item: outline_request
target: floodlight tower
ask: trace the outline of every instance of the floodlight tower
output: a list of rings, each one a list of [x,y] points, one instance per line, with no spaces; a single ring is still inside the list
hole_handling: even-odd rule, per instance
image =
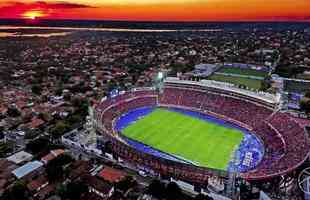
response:
[[[97,138],[96,131],[94,125],[95,125],[94,108],[91,106],[89,106],[88,111],[88,116],[86,118],[85,128],[86,130],[85,136],[85,140],[84,142],[88,144],[92,144],[96,143]]]
[[[239,171],[238,167],[240,163],[240,156],[237,150],[236,149],[232,155],[232,160],[231,158],[233,165],[232,163],[232,168],[230,169],[228,173],[229,173],[229,178],[227,186],[227,190],[226,191],[227,195],[233,199],[235,198],[236,192],[236,180],[238,179],[239,175]]]
[[[163,90],[164,80],[166,76],[166,72],[162,71],[159,71],[156,76],[154,81],[154,85],[157,90],[158,90],[161,94]]]

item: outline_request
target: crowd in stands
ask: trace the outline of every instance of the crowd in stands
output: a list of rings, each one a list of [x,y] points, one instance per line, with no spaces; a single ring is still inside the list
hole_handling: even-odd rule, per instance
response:
[[[157,92],[154,90],[146,90],[144,91],[137,91],[125,92],[115,97],[106,99],[98,105],[96,107],[96,113],[97,119],[100,118],[105,127],[105,129],[109,131],[113,131],[113,120],[120,116],[123,113],[125,113],[133,109],[141,107],[154,106],[156,106],[157,100]]]
[[[249,179],[259,179],[283,174],[294,169],[303,163],[308,154],[309,142],[304,130],[290,115],[284,113],[276,112],[271,109],[243,99],[218,92],[205,90],[205,88],[189,86],[189,88],[175,86],[164,86],[163,94],[155,91],[136,91],[122,94],[113,99],[109,99],[103,102],[97,107],[100,111],[105,110],[102,120],[106,129],[112,132],[113,128],[112,121],[124,113],[136,108],[148,106],[168,106],[181,107],[185,109],[193,109],[200,112],[207,113],[214,113],[217,117],[221,116],[226,120],[241,122],[237,125],[245,124],[244,128],[250,129],[254,133],[261,139],[265,147],[265,153],[261,162],[254,170],[244,173],[243,176]]]
[[[198,109],[202,111],[208,111],[216,113],[233,119],[253,127],[258,123],[265,119],[272,114],[272,110],[266,108],[240,99],[236,97],[234,99],[230,96],[225,95],[203,90],[197,90],[182,88],[166,87],[163,93],[160,97],[160,103],[166,105],[175,105]]]

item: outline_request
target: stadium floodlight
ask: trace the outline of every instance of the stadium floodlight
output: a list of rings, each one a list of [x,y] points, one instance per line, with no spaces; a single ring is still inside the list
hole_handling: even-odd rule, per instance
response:
[[[159,72],[157,76],[157,77],[159,80],[163,79],[164,75],[163,76],[163,72]]]

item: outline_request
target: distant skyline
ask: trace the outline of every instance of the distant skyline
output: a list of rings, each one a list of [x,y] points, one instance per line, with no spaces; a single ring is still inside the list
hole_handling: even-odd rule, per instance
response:
[[[26,0],[21,1],[17,0],[10,1],[4,0],[0,0],[0,18],[19,19],[27,19],[31,20],[40,19],[80,19],[109,20],[144,21],[310,21],[310,0],[215,0],[91,0],[59,0],[61,1],[49,0],[38,1]]]

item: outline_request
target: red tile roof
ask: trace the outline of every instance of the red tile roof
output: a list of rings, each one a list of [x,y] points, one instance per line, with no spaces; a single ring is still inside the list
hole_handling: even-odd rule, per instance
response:
[[[45,163],[46,164],[60,155],[64,153],[64,150],[62,149],[55,149],[57,150],[53,150],[48,154],[41,158],[41,161]]]
[[[82,178],[89,186],[97,190],[98,191],[102,192],[104,195],[108,195],[111,190],[113,187],[113,185],[97,177],[89,175],[84,175]]]
[[[126,173],[122,171],[114,169],[109,167],[105,167],[104,169],[100,171],[99,176],[105,180],[111,182],[111,183],[115,183],[120,181],[126,177]]]
[[[39,176],[37,179],[33,180],[29,183],[28,182],[27,187],[30,191],[34,191],[37,190],[44,185],[48,183],[48,181],[46,177],[44,176]]]
[[[6,107],[2,106],[0,106],[0,113],[4,114],[5,113],[6,113],[8,109]]]
[[[36,198],[40,200],[45,199],[51,195],[49,194],[53,194],[56,190],[56,185],[54,184],[50,184],[48,185],[41,190],[36,194],[35,195]]]
[[[56,150],[52,150],[51,152],[54,156],[58,157],[57,156],[64,154],[65,151],[62,149],[54,149]]]
[[[17,108],[20,109],[22,109],[26,107],[27,106],[27,102],[21,100],[19,101],[18,101],[15,103]]]
[[[42,119],[37,118],[33,118],[31,122],[29,123],[29,127],[33,129],[38,128],[45,123]]]

